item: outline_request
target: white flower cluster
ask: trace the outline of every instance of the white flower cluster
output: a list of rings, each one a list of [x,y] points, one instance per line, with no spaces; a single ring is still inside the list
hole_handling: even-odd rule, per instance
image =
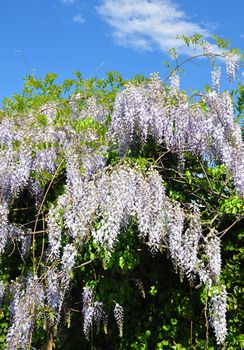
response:
[[[0,281],[0,306],[1,308],[3,298],[4,296],[5,291],[6,287],[6,284],[2,281]]]
[[[152,253],[160,250],[163,244],[168,246],[171,258],[176,269],[184,276],[193,281],[198,276],[203,283],[209,286],[218,281],[221,261],[220,256],[220,240],[213,234],[205,239],[202,232],[198,207],[194,205],[189,219],[185,212],[177,202],[172,201],[166,196],[161,177],[157,171],[151,170],[145,174],[138,168],[132,168],[128,165],[124,164],[104,171],[98,176],[90,180],[78,173],[78,169],[74,168],[76,176],[72,179],[72,184],[68,184],[65,192],[57,203],[57,207],[63,216],[63,221],[58,224],[62,226],[65,233],[73,239],[73,243],[65,246],[61,257],[62,271],[72,271],[77,253],[77,248],[81,247],[90,235],[100,246],[105,247],[111,255],[114,250],[119,235],[128,225],[131,221],[136,219],[138,224],[138,233],[148,245]],[[95,320],[100,321],[99,314],[104,316],[101,304],[95,303],[92,289],[85,288],[83,294],[84,332],[88,338]],[[53,238],[53,227],[58,221],[53,224],[52,207],[49,225],[50,229],[49,250],[51,260],[59,259],[60,255],[52,254],[60,245],[60,238],[57,240]],[[60,303],[57,298],[63,299],[59,295],[59,285],[65,282],[50,283],[50,287],[55,291],[49,291],[49,304],[55,309]],[[55,216],[59,217],[59,212],[56,212]],[[204,253],[202,258],[201,251]]]
[[[241,58],[241,55],[237,52],[233,50],[234,51],[221,51],[221,50],[217,45],[213,45],[207,41],[205,39],[202,47],[203,51],[203,55],[204,55],[209,58],[210,62],[215,64],[216,63],[216,59],[217,57],[221,57],[225,62],[227,79],[232,83],[236,80],[240,62]],[[213,84],[213,86],[218,92],[219,90],[219,85],[220,71],[217,67],[212,73],[212,81],[217,83],[218,84]]]
[[[71,103],[72,113],[73,118],[76,119],[81,120],[87,118],[91,118],[95,120],[96,121],[104,123],[106,120],[108,114],[108,110],[101,104],[98,103],[97,99],[93,96],[90,97],[86,99],[82,98],[81,94],[76,94],[72,99]],[[82,108],[80,108],[79,104],[82,104]]]
[[[95,99],[91,98],[86,104],[84,108],[78,108],[75,101],[70,104],[70,113],[69,117],[60,122],[59,105],[46,105],[39,111],[32,115],[15,116],[10,119],[8,115],[1,117],[0,130],[0,235],[0,253],[3,252],[8,239],[14,240],[21,244],[22,259],[30,247],[32,233],[28,227],[24,232],[22,228],[9,222],[8,217],[9,207],[15,198],[19,196],[25,188],[36,197],[36,202],[39,206],[43,193],[43,188],[40,181],[47,175],[47,179],[53,176],[62,162],[66,165],[67,173],[67,188],[74,193],[79,186],[75,179],[70,180],[75,175],[70,165],[75,158],[75,165],[78,169],[83,168],[83,178],[92,176],[105,164],[103,155],[107,145],[99,144],[97,134],[92,128],[86,127],[86,133],[79,125],[84,118],[88,117],[97,123],[106,121],[107,111],[96,103]],[[44,274],[47,278],[44,286],[42,282],[29,277],[26,282],[19,286],[13,294],[12,311],[12,325],[9,329],[7,337],[7,349],[27,349],[30,344],[31,336],[37,314],[37,310],[43,305],[51,307],[56,319],[50,318],[50,323],[55,325],[59,322],[61,310],[65,295],[69,287],[77,252],[76,248],[72,243],[65,246],[61,255],[62,214],[61,210],[65,205],[65,196],[60,196],[56,205],[50,208],[47,227],[48,231],[49,249],[44,254],[51,266]],[[99,147],[94,147],[90,142],[97,143]]]
[[[8,237],[8,207],[7,203],[0,199],[0,254],[2,253],[5,247]]]
[[[102,321],[106,328],[107,320],[107,316],[103,308],[103,303],[94,300],[94,292],[92,288],[90,287],[84,287],[83,290],[82,299],[83,303],[83,307],[82,311],[84,319],[83,326],[83,330],[86,337],[88,340],[94,323],[98,330]]]
[[[228,78],[232,83],[236,78],[236,74],[238,70],[239,66],[239,56],[235,53],[228,53],[230,54],[226,55],[226,73]]]
[[[46,284],[44,289],[45,293],[46,301],[45,305],[48,307],[51,312],[51,317],[48,316],[48,320],[49,324],[55,327],[60,323],[61,313],[65,297],[69,289],[72,275],[67,267],[62,265],[63,270],[57,267],[53,266],[49,267],[46,273]],[[74,258],[73,254],[71,257],[67,257],[67,254],[70,248],[68,244],[63,257],[69,262],[71,261],[73,264]]]
[[[164,233],[164,204],[166,198],[162,184],[162,180],[157,172],[151,171],[146,178],[140,171],[134,170],[128,167],[121,167],[114,170],[110,173],[105,173],[97,183],[97,188],[99,208],[100,226],[98,229],[93,231],[93,236],[95,240],[102,245],[106,244],[109,251],[112,251],[118,236],[122,228],[126,228],[128,224],[133,217],[137,217],[138,223],[138,228],[141,236],[148,241],[149,246],[152,251],[159,249]]]
[[[47,272],[47,286],[46,291],[47,303],[56,314],[58,313],[61,297],[61,291],[60,280],[59,275],[57,269],[53,268],[49,268]]]
[[[176,269],[179,269],[181,275],[186,275],[189,280],[193,280],[198,272],[198,267],[201,263],[198,256],[199,253],[200,239],[202,239],[202,229],[199,215],[198,208],[194,207],[192,215],[190,219],[189,226],[184,233],[184,224],[186,219],[184,213],[182,209],[179,205],[175,204],[175,211],[170,208],[169,213],[169,239],[168,237],[169,250]]]
[[[208,259],[208,266],[209,274],[212,278],[214,280],[219,277],[221,270],[221,257],[220,238],[211,232],[210,235],[205,238],[206,243],[205,244],[205,249],[206,255]]]
[[[36,317],[38,313],[44,305],[44,292],[42,287],[38,280],[29,275],[26,282],[26,288],[22,288],[24,287],[19,284],[11,286],[14,291],[14,296],[11,309],[11,314],[12,324],[8,331],[6,338],[6,349],[12,350],[16,349],[25,350],[30,347],[31,337],[34,327]]]
[[[203,44],[203,51],[204,55],[210,58],[211,59],[213,59],[214,58],[216,53],[213,45],[207,41],[205,40]]]
[[[60,201],[62,204],[61,199],[62,197],[59,197],[58,203],[55,207],[53,206],[49,209],[48,222],[48,230],[49,234],[48,237],[50,249],[49,255],[51,260],[55,260],[55,259],[59,258],[60,254],[61,242],[62,227],[61,226],[60,211],[63,206],[63,204],[60,208]]]
[[[210,321],[215,333],[217,344],[223,344],[225,340],[227,333],[226,315],[227,303],[227,294],[226,289],[224,285],[222,285],[217,288],[214,289],[212,293],[215,294],[211,297],[210,304]]]
[[[66,191],[58,205],[58,209],[62,211],[65,229],[75,241],[78,246],[82,245],[91,233],[96,242],[102,246],[106,246],[109,252],[112,253],[119,234],[123,228],[126,228],[132,218],[137,217],[140,235],[147,241],[152,251],[159,250],[163,238],[166,233],[165,226],[165,220],[166,199],[165,192],[160,175],[155,171],[151,170],[145,177],[141,171],[125,166],[120,166],[109,171],[105,171],[97,178],[89,181],[81,175],[76,177],[77,184],[67,185]],[[48,226],[50,230],[50,236],[49,240],[51,257],[56,256],[54,252],[58,251],[60,246],[60,230],[56,222],[53,218],[53,209],[51,208]],[[96,228],[92,228],[96,220],[99,222]],[[57,210],[55,215],[60,216]],[[59,206],[62,201],[63,206]]]
[[[151,169],[146,175],[138,168],[132,168],[127,165],[122,165],[102,172],[98,177],[91,180],[77,176],[78,185],[67,186],[65,194],[60,197],[64,206],[57,206],[63,215],[65,232],[71,236],[77,247],[81,246],[91,234],[96,243],[107,248],[108,252],[112,254],[120,233],[133,219],[137,219],[139,235],[145,240],[152,252],[159,251],[163,244],[167,245],[176,268],[189,278],[199,274],[201,280],[205,283],[214,279],[220,274],[220,239],[215,235],[205,238],[203,237],[198,207],[194,206],[189,220],[184,211],[178,203],[171,200],[166,196],[161,177],[157,171]],[[203,244],[208,260],[207,266],[201,259],[198,254]],[[49,239],[51,256],[57,244],[57,240]],[[73,255],[69,252],[69,262]],[[54,218],[50,216],[51,224]],[[189,221],[188,228],[184,228]],[[50,230],[50,237],[54,236]],[[203,276],[204,269],[205,278]]]
[[[123,332],[123,328],[124,316],[124,312],[123,307],[119,304],[117,302],[114,308],[114,311],[113,311],[115,319],[117,323],[119,330],[120,335],[122,338]]]
[[[234,183],[240,196],[244,197],[244,147],[241,134],[241,128],[234,120],[234,113],[232,100],[227,91],[220,95],[215,91],[208,92],[202,99],[206,103],[207,109],[202,109],[198,103],[190,104],[185,95],[180,90],[174,89],[174,96],[172,97],[171,90],[164,89],[158,78],[154,77],[148,84],[142,85],[135,85],[129,84],[122,92],[117,95],[112,116],[109,134],[119,142],[120,152],[123,154],[139,141],[142,143],[146,141],[149,135],[154,138],[157,143],[164,143],[168,150],[173,150],[184,156],[184,151],[191,151],[194,155],[199,155],[208,160],[223,164],[228,168],[234,176]],[[214,73],[214,81],[215,89],[219,90],[219,70]]]
[[[180,88],[180,77],[176,74],[172,74],[174,75],[171,75],[169,79],[170,81],[170,93],[173,95],[177,94],[179,92]]]
[[[220,84],[221,72],[221,68],[219,67],[214,67],[216,68],[212,71],[211,76],[212,74],[212,85],[214,90],[219,93],[220,91]]]
[[[152,253],[159,251],[163,245],[168,246],[171,258],[175,267],[180,273],[192,281],[198,276],[202,282],[209,286],[218,281],[221,261],[220,256],[220,241],[215,235],[205,238],[203,237],[198,208],[194,206],[190,219],[177,202],[172,201],[166,196],[161,177],[157,171],[151,169],[145,174],[137,167],[132,168],[125,164],[100,172],[99,176],[88,179],[74,166],[75,176],[68,181],[64,194],[59,197],[56,207],[51,207],[48,220],[49,238],[49,248],[47,257],[54,265],[47,272],[47,286],[46,291],[47,303],[56,315],[55,322],[59,322],[61,310],[65,295],[69,287],[72,270],[75,265],[75,260],[79,250],[90,235],[100,245],[106,248],[111,255],[114,250],[119,235],[128,225],[131,221],[136,219],[138,224],[138,233],[148,245]],[[106,323],[106,317],[102,303],[94,301],[93,291],[89,288],[85,288],[83,294],[84,333],[88,338],[94,324],[99,327],[100,322]],[[61,235],[63,231],[74,243],[68,243],[61,249]],[[123,315],[117,304],[117,321],[122,333],[122,322],[118,315]],[[23,294],[21,301],[27,299],[27,292]],[[203,259],[200,253],[201,249],[204,253]],[[60,260],[60,266],[57,270],[55,266],[59,265]]]
[[[73,158],[78,168],[82,167],[85,175],[90,176],[94,174],[105,165],[104,154],[107,148],[105,144],[98,144],[98,136],[92,128],[86,127],[86,132],[76,126],[87,116],[98,123],[103,122],[106,118],[107,113],[106,109],[97,104],[95,99],[91,98],[83,109],[78,109],[74,101],[70,106],[70,117],[60,122],[60,112],[57,105],[46,105],[39,111],[35,113],[38,115],[15,116],[11,118],[7,115],[2,118],[0,125],[0,193],[1,197],[0,210],[1,234],[0,253],[4,250],[5,244],[8,236],[11,236],[11,229],[8,224],[7,216],[8,208],[15,198],[19,196],[25,188],[36,197],[36,205],[40,204],[41,195],[43,194],[43,184],[40,183],[46,175],[48,180],[53,176],[62,162],[67,165],[67,179],[70,172],[73,177],[72,169],[68,171]],[[56,246],[52,245],[53,249],[52,254],[57,257],[59,253],[58,241],[61,236],[60,227],[56,221],[60,219],[55,216],[55,211],[59,212],[58,208],[52,208],[49,217],[49,230],[51,233],[49,239],[56,240]],[[27,238],[24,250],[28,246],[28,234],[23,233],[22,236]],[[97,143],[98,147],[93,147],[89,142]]]

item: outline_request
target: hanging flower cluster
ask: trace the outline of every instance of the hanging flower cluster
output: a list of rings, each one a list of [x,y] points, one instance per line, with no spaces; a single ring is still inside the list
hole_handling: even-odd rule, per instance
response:
[[[173,88],[169,92],[163,86],[157,75],[152,78],[148,84],[142,85],[138,85],[128,84],[124,90],[117,95],[112,115],[112,119],[110,127],[110,133],[115,137],[119,144],[121,154],[125,154],[138,140],[142,143],[147,141],[148,136],[153,137],[157,143],[165,145],[168,150],[174,151],[183,156],[185,151],[189,151],[196,155],[213,162],[223,164],[228,168],[233,175],[235,185],[240,196],[244,197],[244,186],[242,173],[244,173],[244,148],[242,139],[240,126],[234,122],[234,111],[231,97],[228,92],[219,93],[212,91],[203,96],[201,101],[205,103],[206,108],[201,108],[199,103],[190,103],[185,94],[175,87],[178,83],[173,82]],[[219,86],[218,77],[219,73],[215,72],[213,77],[215,90]]]
[[[31,344],[31,337],[35,322],[35,320],[40,312],[44,305],[44,294],[43,287],[38,281],[36,277],[28,276],[24,284],[14,283],[11,287],[13,291],[13,298],[10,307],[11,312],[12,324],[8,331],[7,335],[6,348],[10,350],[18,349],[28,349]]]
[[[226,316],[227,300],[227,296],[226,289],[224,285],[221,285],[213,291],[213,295],[210,302],[210,321],[214,330],[218,344],[223,344],[227,334]]]
[[[66,295],[70,289],[77,258],[89,239],[107,251],[109,256],[113,254],[120,236],[132,222],[137,224],[139,237],[149,248],[152,254],[167,249],[176,271],[192,283],[199,282],[210,288],[219,286],[221,267],[220,240],[214,231],[203,233],[200,208],[193,202],[188,211],[167,195],[160,173],[152,167],[145,171],[123,160],[112,166],[107,166],[106,159],[110,147],[118,147],[120,156],[124,156],[131,148],[146,143],[151,136],[157,144],[164,145],[168,151],[174,151],[184,159],[184,152],[189,152],[210,162],[224,164],[234,178],[234,184],[240,196],[244,197],[244,150],[240,127],[233,120],[234,114],[232,100],[228,92],[219,93],[220,70],[216,69],[212,74],[214,90],[202,96],[201,102],[190,103],[187,97],[179,88],[179,79],[177,75],[171,76],[171,88],[164,86],[156,74],[145,84],[128,84],[124,90],[117,95],[111,116],[111,122],[105,138],[104,130],[109,111],[97,103],[96,99],[92,97],[84,101],[83,108],[78,107],[81,97],[78,93],[70,102],[68,109],[63,109],[56,105],[46,105],[37,113],[13,118],[3,117],[0,124],[0,253],[2,254],[10,242],[20,242],[22,259],[35,244],[37,221],[46,197],[47,184],[55,180],[61,172],[64,177],[62,190],[46,211],[43,231],[48,234],[48,247],[43,249],[40,259],[45,262],[44,267],[34,262],[33,274],[6,285],[0,281],[0,300],[6,290],[12,295],[11,310],[11,324],[7,336],[7,349],[28,349],[31,343],[31,337],[37,317],[47,318],[52,328],[58,325]],[[87,286],[83,290],[83,331],[88,339],[94,325],[99,328],[102,323],[106,328],[107,316],[102,302],[96,301],[93,289]],[[25,192],[34,197],[38,213],[33,231],[27,226],[10,222],[9,216],[13,203]],[[227,333],[225,317],[226,303],[226,293],[224,288],[216,288],[209,304],[211,319],[218,343],[223,343]],[[124,320],[123,307],[116,302],[114,316],[122,336]],[[230,79],[234,78],[236,71],[236,58],[231,56],[226,66]]]
[[[126,228],[133,218],[137,220],[139,236],[146,242],[153,253],[161,250],[162,244],[167,246],[176,269],[192,281],[198,276],[201,282],[208,286],[219,282],[221,262],[220,255],[219,240],[215,235],[208,238],[203,237],[198,208],[193,208],[190,219],[178,203],[170,200],[165,194],[161,176],[155,170],[151,170],[145,175],[137,168],[131,168],[127,165],[122,165],[102,172],[98,177],[88,181],[81,173],[78,179],[79,187],[73,187],[67,184],[66,191],[59,199],[56,207],[51,207],[48,224],[49,236],[49,247],[46,260],[53,262],[47,272],[47,284],[46,291],[47,305],[52,309],[56,319],[55,324],[59,321],[62,304],[70,283],[72,276],[71,272],[75,265],[75,261],[81,247],[86,242],[88,235],[92,236],[95,242],[102,247],[106,247],[110,255],[112,254],[121,231]],[[83,298],[84,332],[88,338],[94,320],[98,325],[106,319],[101,302],[95,302],[91,289],[84,289]],[[71,238],[72,242],[61,247],[61,237],[62,233]],[[15,337],[17,333],[16,328],[21,320],[14,318],[13,324]],[[205,253],[201,256],[202,245]],[[18,326],[19,333],[23,329]],[[122,323],[120,322],[119,326],[121,331]],[[23,291],[23,298],[27,297]],[[16,308],[21,308],[22,303]],[[188,222],[188,229],[185,228]],[[94,224],[99,221],[99,225]]]
[[[92,288],[90,287],[84,287],[82,297],[83,307],[82,311],[84,319],[83,329],[86,337],[88,340],[94,324],[99,331],[100,326],[101,322],[106,330],[107,320],[107,315],[104,310],[103,303],[94,300],[94,292]]]

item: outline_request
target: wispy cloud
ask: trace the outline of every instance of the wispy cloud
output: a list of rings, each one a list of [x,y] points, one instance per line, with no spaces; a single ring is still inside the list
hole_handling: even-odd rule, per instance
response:
[[[61,2],[62,2],[69,5],[73,4],[77,1],[75,0],[61,0]]]
[[[73,22],[76,23],[80,23],[81,24],[85,22],[85,20],[82,16],[81,14],[78,14],[73,17]]]
[[[72,5],[72,8],[76,10],[78,13],[80,10],[80,2],[76,0],[61,0],[61,2],[67,5]],[[81,24],[85,22],[85,20],[83,16],[79,13],[75,15],[72,18],[73,23],[76,23]]]
[[[240,37],[242,39],[244,39],[244,34],[241,34]]]
[[[201,24],[193,22],[183,10],[172,0],[102,0],[99,6],[95,7],[98,13],[110,27],[114,38],[117,44],[143,50],[153,50],[157,49],[165,51],[173,47],[182,53],[187,53],[187,50],[182,42],[176,39],[176,35],[191,35],[199,33],[208,38],[211,34],[209,28]]]

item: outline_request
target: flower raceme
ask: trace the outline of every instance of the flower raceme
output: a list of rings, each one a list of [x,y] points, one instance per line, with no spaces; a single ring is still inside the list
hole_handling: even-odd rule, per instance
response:
[[[191,102],[180,89],[177,75],[171,77],[171,87],[165,86],[157,75],[153,75],[150,80],[142,84],[129,84],[117,95],[109,118],[110,111],[98,103],[95,97],[88,98],[82,109],[78,108],[79,95],[75,96],[69,104],[69,114],[61,117],[64,112],[57,104],[46,105],[36,114],[13,118],[3,117],[0,126],[0,230],[1,234],[0,253],[4,252],[5,247],[10,241],[22,242],[26,254],[28,237],[33,234],[32,252],[35,248],[36,228],[31,233],[28,225],[11,222],[9,214],[15,202],[25,191],[33,198],[38,209],[37,220],[44,211],[43,207],[46,197],[47,184],[55,186],[55,182],[63,178],[62,189],[45,211],[44,232],[48,232],[48,248],[44,246],[40,259],[45,262],[44,267],[34,266],[33,276],[22,276],[22,280],[0,285],[1,295],[8,289],[12,296],[11,317],[12,322],[7,335],[8,349],[25,349],[29,348],[36,317],[46,308],[51,312],[49,323],[56,327],[60,320],[62,307],[71,285],[77,258],[90,238],[112,256],[120,236],[132,222],[136,223],[139,236],[153,254],[167,248],[175,270],[192,283],[199,282],[205,285],[208,289],[215,288],[209,306],[211,321],[218,343],[223,343],[227,334],[225,317],[226,303],[225,287],[214,288],[220,285],[221,259],[220,249],[221,243],[216,231],[204,232],[201,220],[201,208],[193,201],[188,210],[167,195],[164,180],[154,166],[144,170],[123,158],[130,155],[130,150],[145,144],[151,137],[157,145],[165,147],[168,152],[175,152],[183,161],[186,151],[212,164],[223,164],[234,179],[234,184],[240,197],[244,197],[244,150],[240,127],[234,120],[234,111],[231,97],[228,92],[219,93],[220,70],[216,69],[212,75],[214,89],[201,96],[201,102]],[[107,317],[102,302],[96,300],[94,290],[87,286],[83,290],[83,330],[88,339],[94,324],[99,328],[101,322],[106,327]],[[114,310],[115,319],[122,335],[124,314],[122,305],[116,303]],[[231,56],[226,67],[231,80],[236,75],[236,57]],[[116,165],[109,165],[107,159],[111,151],[118,150],[119,159]]]
[[[154,76],[147,85],[135,85],[129,84],[122,92],[117,95],[115,102],[110,129],[110,133],[118,140],[120,151],[123,155],[138,139],[142,143],[146,142],[148,136],[150,136],[159,144],[164,144],[168,150],[174,151],[184,156],[184,152],[189,151],[196,155],[213,162],[223,164],[227,167],[234,177],[234,182],[240,196],[244,198],[244,189],[243,176],[239,175],[244,173],[244,148],[241,133],[241,128],[234,120],[234,112],[232,100],[228,92],[224,92],[220,95],[215,91],[208,92],[202,99],[207,108],[201,109],[199,103],[190,104],[185,95],[181,91],[174,88],[175,94],[173,100],[162,85],[158,76]]]
[[[139,235],[148,245],[152,253],[159,251],[162,245],[168,246],[171,257],[176,269],[191,280],[198,278],[205,284],[211,287],[213,283],[218,282],[221,262],[216,258],[216,250],[219,246],[219,239],[213,237],[205,243],[205,239],[202,232],[198,209],[193,207],[192,218],[188,219],[184,211],[178,203],[170,200],[166,195],[160,175],[154,170],[149,171],[146,176],[138,169],[133,169],[124,165],[103,173],[98,179],[87,181],[86,177],[80,181],[79,194],[77,187],[74,194],[67,185],[66,193],[61,196],[67,199],[60,201],[65,206],[56,208],[63,212],[64,228],[63,234],[72,238],[74,243],[65,245],[61,256],[61,242],[55,238],[57,221],[53,221],[53,214],[48,224],[49,232],[49,253],[48,257],[56,267],[61,257],[60,273],[57,273],[51,265],[47,276],[48,277],[47,296],[48,304],[56,315],[57,321],[60,316],[60,305],[63,301],[63,292],[69,288],[71,276],[69,272],[73,269],[79,248],[83,246],[87,238],[88,233],[92,236],[95,242],[102,247],[106,247],[111,256],[121,231],[126,228],[133,218],[137,218]],[[95,319],[99,321],[104,319],[105,315],[102,311],[102,306],[94,302],[94,297],[88,289],[84,289],[83,297],[84,331],[88,337]],[[199,255],[200,245],[206,244],[207,262],[204,254],[203,260]],[[100,226],[93,230],[89,229],[96,217],[100,219]],[[189,220],[189,227],[184,233],[184,226]],[[76,221],[70,220],[71,210]],[[82,219],[90,212],[90,219]],[[119,326],[121,331],[122,324],[120,320]],[[81,224],[82,230],[78,229]],[[20,326],[19,332],[23,331]],[[217,321],[212,324],[216,325]]]

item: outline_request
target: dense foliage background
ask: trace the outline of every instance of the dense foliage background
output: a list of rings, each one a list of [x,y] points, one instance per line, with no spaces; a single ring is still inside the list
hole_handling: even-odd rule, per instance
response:
[[[24,297],[16,292],[32,276],[47,285],[49,259],[50,250],[55,249],[50,240],[50,214],[65,190],[69,176],[65,146],[54,160],[54,168],[48,166],[54,143],[44,138],[50,125],[49,118],[53,118],[52,133],[66,131],[73,148],[86,160],[77,159],[81,173],[93,168],[88,175],[92,177],[92,173],[102,158],[103,166],[111,172],[121,165],[136,169],[146,174],[152,167],[161,175],[167,196],[172,200],[179,202],[188,214],[192,204],[197,204],[200,211],[204,237],[214,230],[221,239],[222,267],[220,282],[227,287],[227,322],[228,334],[224,344],[217,344],[214,332],[209,322],[209,302],[214,292],[197,278],[189,281],[185,273],[173,263],[168,247],[163,243],[159,250],[151,251],[149,243],[140,235],[136,217],[120,230],[112,255],[107,244],[101,245],[90,235],[86,235],[72,266],[65,276],[60,285],[64,284],[65,293],[58,316],[49,299],[41,311],[33,308],[35,316],[31,338],[31,348],[40,349],[163,349],[244,349],[243,320],[243,263],[244,251],[242,246],[244,203],[233,182],[233,174],[220,162],[198,156],[185,149],[183,160],[174,148],[170,150],[164,142],[158,143],[149,132],[144,141],[140,141],[138,132],[133,143],[124,153],[117,146],[120,141],[108,140],[108,134],[113,116],[115,101],[120,92],[134,86],[142,86],[146,89],[151,80],[138,75],[128,83],[117,72],[110,72],[105,79],[85,79],[76,71],[75,78],[56,84],[57,75],[49,74],[43,79],[27,76],[22,93],[5,100],[1,112],[1,177],[10,179],[8,184],[1,182],[1,201],[5,198],[8,203],[8,222],[14,225],[8,232],[8,238],[0,262],[1,290],[5,290],[0,315],[0,349],[24,348],[21,341],[14,347],[9,329],[16,316],[17,303]],[[10,141],[15,153],[20,153],[23,141],[32,147],[31,157],[35,158],[40,152],[43,156],[27,180],[21,178],[25,164],[18,159],[6,166],[6,158],[8,143],[4,141],[9,137],[4,127],[9,124],[13,136],[21,130],[22,139],[12,136]],[[178,89],[175,74],[170,85],[159,82],[170,96],[169,105],[178,105],[177,94],[182,94],[204,112],[209,108],[203,96],[214,90],[206,85],[204,93],[196,92],[189,97]],[[94,315],[86,332],[84,323],[84,289],[92,292],[92,302],[101,302],[108,317],[105,321],[101,318],[97,328]],[[244,96],[244,87],[240,84],[229,93],[234,102],[236,122],[243,123]],[[61,249],[64,257],[65,247],[71,239],[62,223]],[[94,228],[99,230],[101,218],[97,216]],[[65,264],[64,259],[53,260],[52,264]],[[2,236],[4,233],[4,215],[1,211]],[[92,160],[82,156],[95,153],[96,157]],[[177,73],[181,66],[177,63],[171,73]],[[209,52],[204,52],[214,66]],[[22,331],[28,333],[29,329],[27,325]],[[70,250],[66,261],[73,255]],[[176,89],[176,95],[169,94]],[[6,335],[9,344],[6,348]]]

